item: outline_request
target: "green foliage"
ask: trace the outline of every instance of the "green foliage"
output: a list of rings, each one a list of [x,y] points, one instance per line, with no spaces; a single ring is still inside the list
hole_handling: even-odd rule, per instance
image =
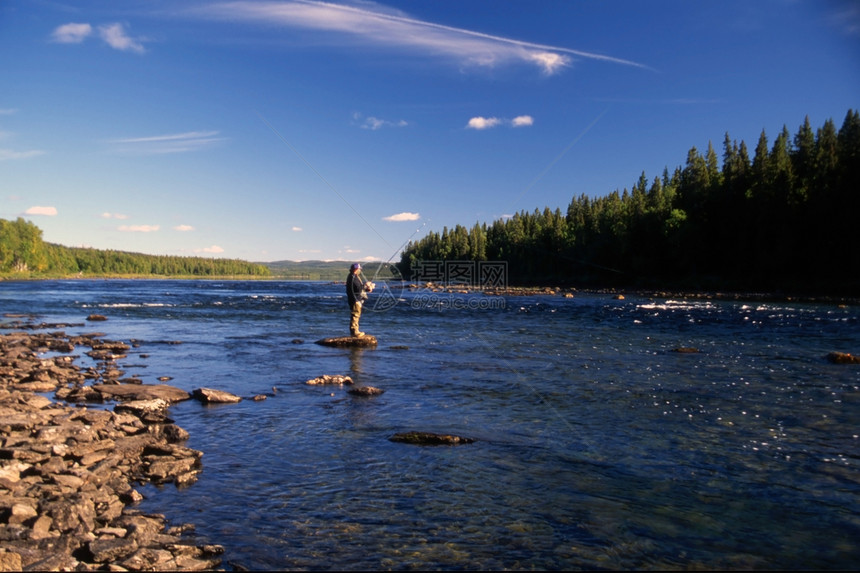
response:
[[[649,185],[644,172],[631,189],[596,198],[583,195],[571,201],[564,217],[559,210],[523,211],[511,217],[466,229],[458,225],[407,244],[398,267],[405,278],[411,276],[411,268],[419,261],[448,260],[507,261],[509,282],[516,284],[562,283],[586,286],[644,286],[739,289],[800,290],[837,294],[860,293],[860,233],[856,222],[860,209],[860,114],[850,109],[839,131],[831,119],[814,133],[807,117],[793,138],[785,126],[771,145],[762,130],[751,161],[746,143],[733,141],[726,132],[721,163],[710,142],[704,156],[693,146],[684,165],[670,174],[668,168]]]
[[[0,219],[0,275],[37,277],[46,276],[189,276],[208,277],[223,276],[264,277],[269,276],[269,269],[262,265],[229,259],[212,259],[196,257],[156,256],[108,250],[100,250],[88,248],[71,248],[43,242],[41,230],[30,222],[19,218],[13,222]]]

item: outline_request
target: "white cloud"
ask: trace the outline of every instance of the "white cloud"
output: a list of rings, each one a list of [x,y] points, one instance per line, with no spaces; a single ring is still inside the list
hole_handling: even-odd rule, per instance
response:
[[[194,226],[182,224],[184,225],[180,225],[173,227],[174,230],[182,232],[186,232],[195,230]]]
[[[123,232],[155,232],[160,229],[160,225],[122,225],[116,229]]]
[[[129,218],[129,216],[124,214],[116,213],[115,213],[106,212],[102,213],[101,217],[107,219],[113,219],[124,220]]]
[[[208,147],[225,140],[226,138],[218,137],[219,131],[192,131],[182,133],[152,136],[116,139],[111,142],[116,145],[120,152],[131,154],[141,154],[145,155],[158,154],[180,153],[194,151]]]
[[[293,226],[291,230],[295,232],[300,232],[304,230],[302,228],[297,226]]]
[[[52,37],[55,42],[62,43],[82,43],[92,32],[92,26],[87,23],[69,23],[58,27],[52,32]]]
[[[50,216],[56,216],[58,212],[56,208],[52,206],[33,206],[24,211],[24,215]]]
[[[533,125],[534,121],[533,117],[528,115],[516,116],[513,120],[502,119],[494,117],[486,118],[479,116],[471,118],[468,122],[466,128],[480,130],[492,128],[501,125],[508,125],[512,127],[523,127]]]
[[[224,250],[221,246],[213,245],[212,246],[194,250],[195,254],[196,253],[219,254],[224,252]]]
[[[118,50],[139,53],[144,53],[145,49],[140,38],[135,39],[128,35],[122,22],[98,26],[98,36],[111,47]],[[88,23],[69,23],[57,27],[52,34],[52,39],[59,43],[80,43],[92,35],[93,31],[92,25]]]
[[[547,52],[540,52],[538,53],[530,53],[529,58],[532,62],[539,66],[546,75],[552,75],[561,69],[569,65],[569,59],[563,55],[557,53]]]
[[[414,221],[420,219],[420,213],[404,212],[401,213],[395,214],[390,216],[384,217],[383,220],[388,221],[397,222],[410,221]]]
[[[211,18],[233,22],[243,20],[266,25],[278,24],[289,27],[329,33],[340,42],[348,38],[367,44],[388,46],[399,51],[409,50],[433,57],[443,56],[464,63],[482,66],[493,66],[510,62],[524,62],[538,67],[544,73],[550,75],[569,65],[572,56],[640,67],[646,67],[635,62],[603,55],[521,41],[415,19],[402,12],[371,2],[349,5],[313,0],[287,0],[279,2],[222,2],[195,9],[196,13]]]
[[[40,150],[18,151],[7,149],[0,149],[0,161],[26,159],[42,155],[46,152]]]
[[[497,118],[493,117],[491,118],[477,117],[473,117],[468,121],[467,128],[473,129],[480,130],[491,128],[497,126],[502,122]]]
[[[115,49],[123,51],[130,51],[138,53],[144,53],[145,49],[141,42],[128,36],[122,23],[113,23],[106,25],[100,26],[99,31],[100,37],[109,45]]]

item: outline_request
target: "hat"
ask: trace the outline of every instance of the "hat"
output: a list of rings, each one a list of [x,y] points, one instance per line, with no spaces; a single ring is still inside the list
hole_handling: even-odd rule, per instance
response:
[[[352,271],[361,269],[361,265],[358,263],[353,263],[350,268]]]

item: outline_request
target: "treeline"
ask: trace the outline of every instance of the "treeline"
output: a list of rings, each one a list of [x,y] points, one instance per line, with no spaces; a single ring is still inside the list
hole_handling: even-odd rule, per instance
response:
[[[547,208],[468,228],[458,225],[407,244],[397,268],[407,278],[421,261],[507,261],[509,284],[562,284],[598,287],[628,286],[742,289],[797,290],[856,295],[860,290],[860,114],[850,109],[838,131],[832,118],[814,131],[807,117],[793,137],[785,126],[771,144],[763,130],[751,156],[748,146],[725,135],[721,160],[710,143],[704,154],[692,147],[683,166],[649,180],[644,172],[630,189],[616,190],[601,198],[575,197],[564,212]]]
[[[269,269],[263,265],[232,259],[214,259],[199,257],[157,256],[118,251],[87,248],[74,248],[43,242],[41,229],[29,221],[19,218],[15,221],[0,220],[0,274],[8,276],[87,276],[214,276],[266,277],[270,275]]]

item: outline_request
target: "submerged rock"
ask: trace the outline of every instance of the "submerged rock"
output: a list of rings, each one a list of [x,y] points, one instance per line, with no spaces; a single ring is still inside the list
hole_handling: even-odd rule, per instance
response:
[[[347,391],[349,394],[361,396],[373,396],[382,394],[385,390],[371,386],[361,386],[352,388]]]
[[[355,337],[351,336],[343,337],[336,337],[326,338],[316,341],[317,344],[334,347],[373,347],[377,346],[377,341],[376,337],[369,335]]]
[[[692,347],[677,347],[672,350],[673,352],[680,353],[690,353],[690,354],[699,352],[698,348]]]
[[[390,441],[414,444],[419,445],[454,445],[465,444],[474,442],[474,439],[460,436],[445,434],[439,434],[430,432],[412,431],[413,432],[397,433],[389,438]]]
[[[833,351],[835,352],[830,352],[827,356],[828,361],[838,364],[860,364],[860,356],[855,356],[848,353],[837,352]]]

